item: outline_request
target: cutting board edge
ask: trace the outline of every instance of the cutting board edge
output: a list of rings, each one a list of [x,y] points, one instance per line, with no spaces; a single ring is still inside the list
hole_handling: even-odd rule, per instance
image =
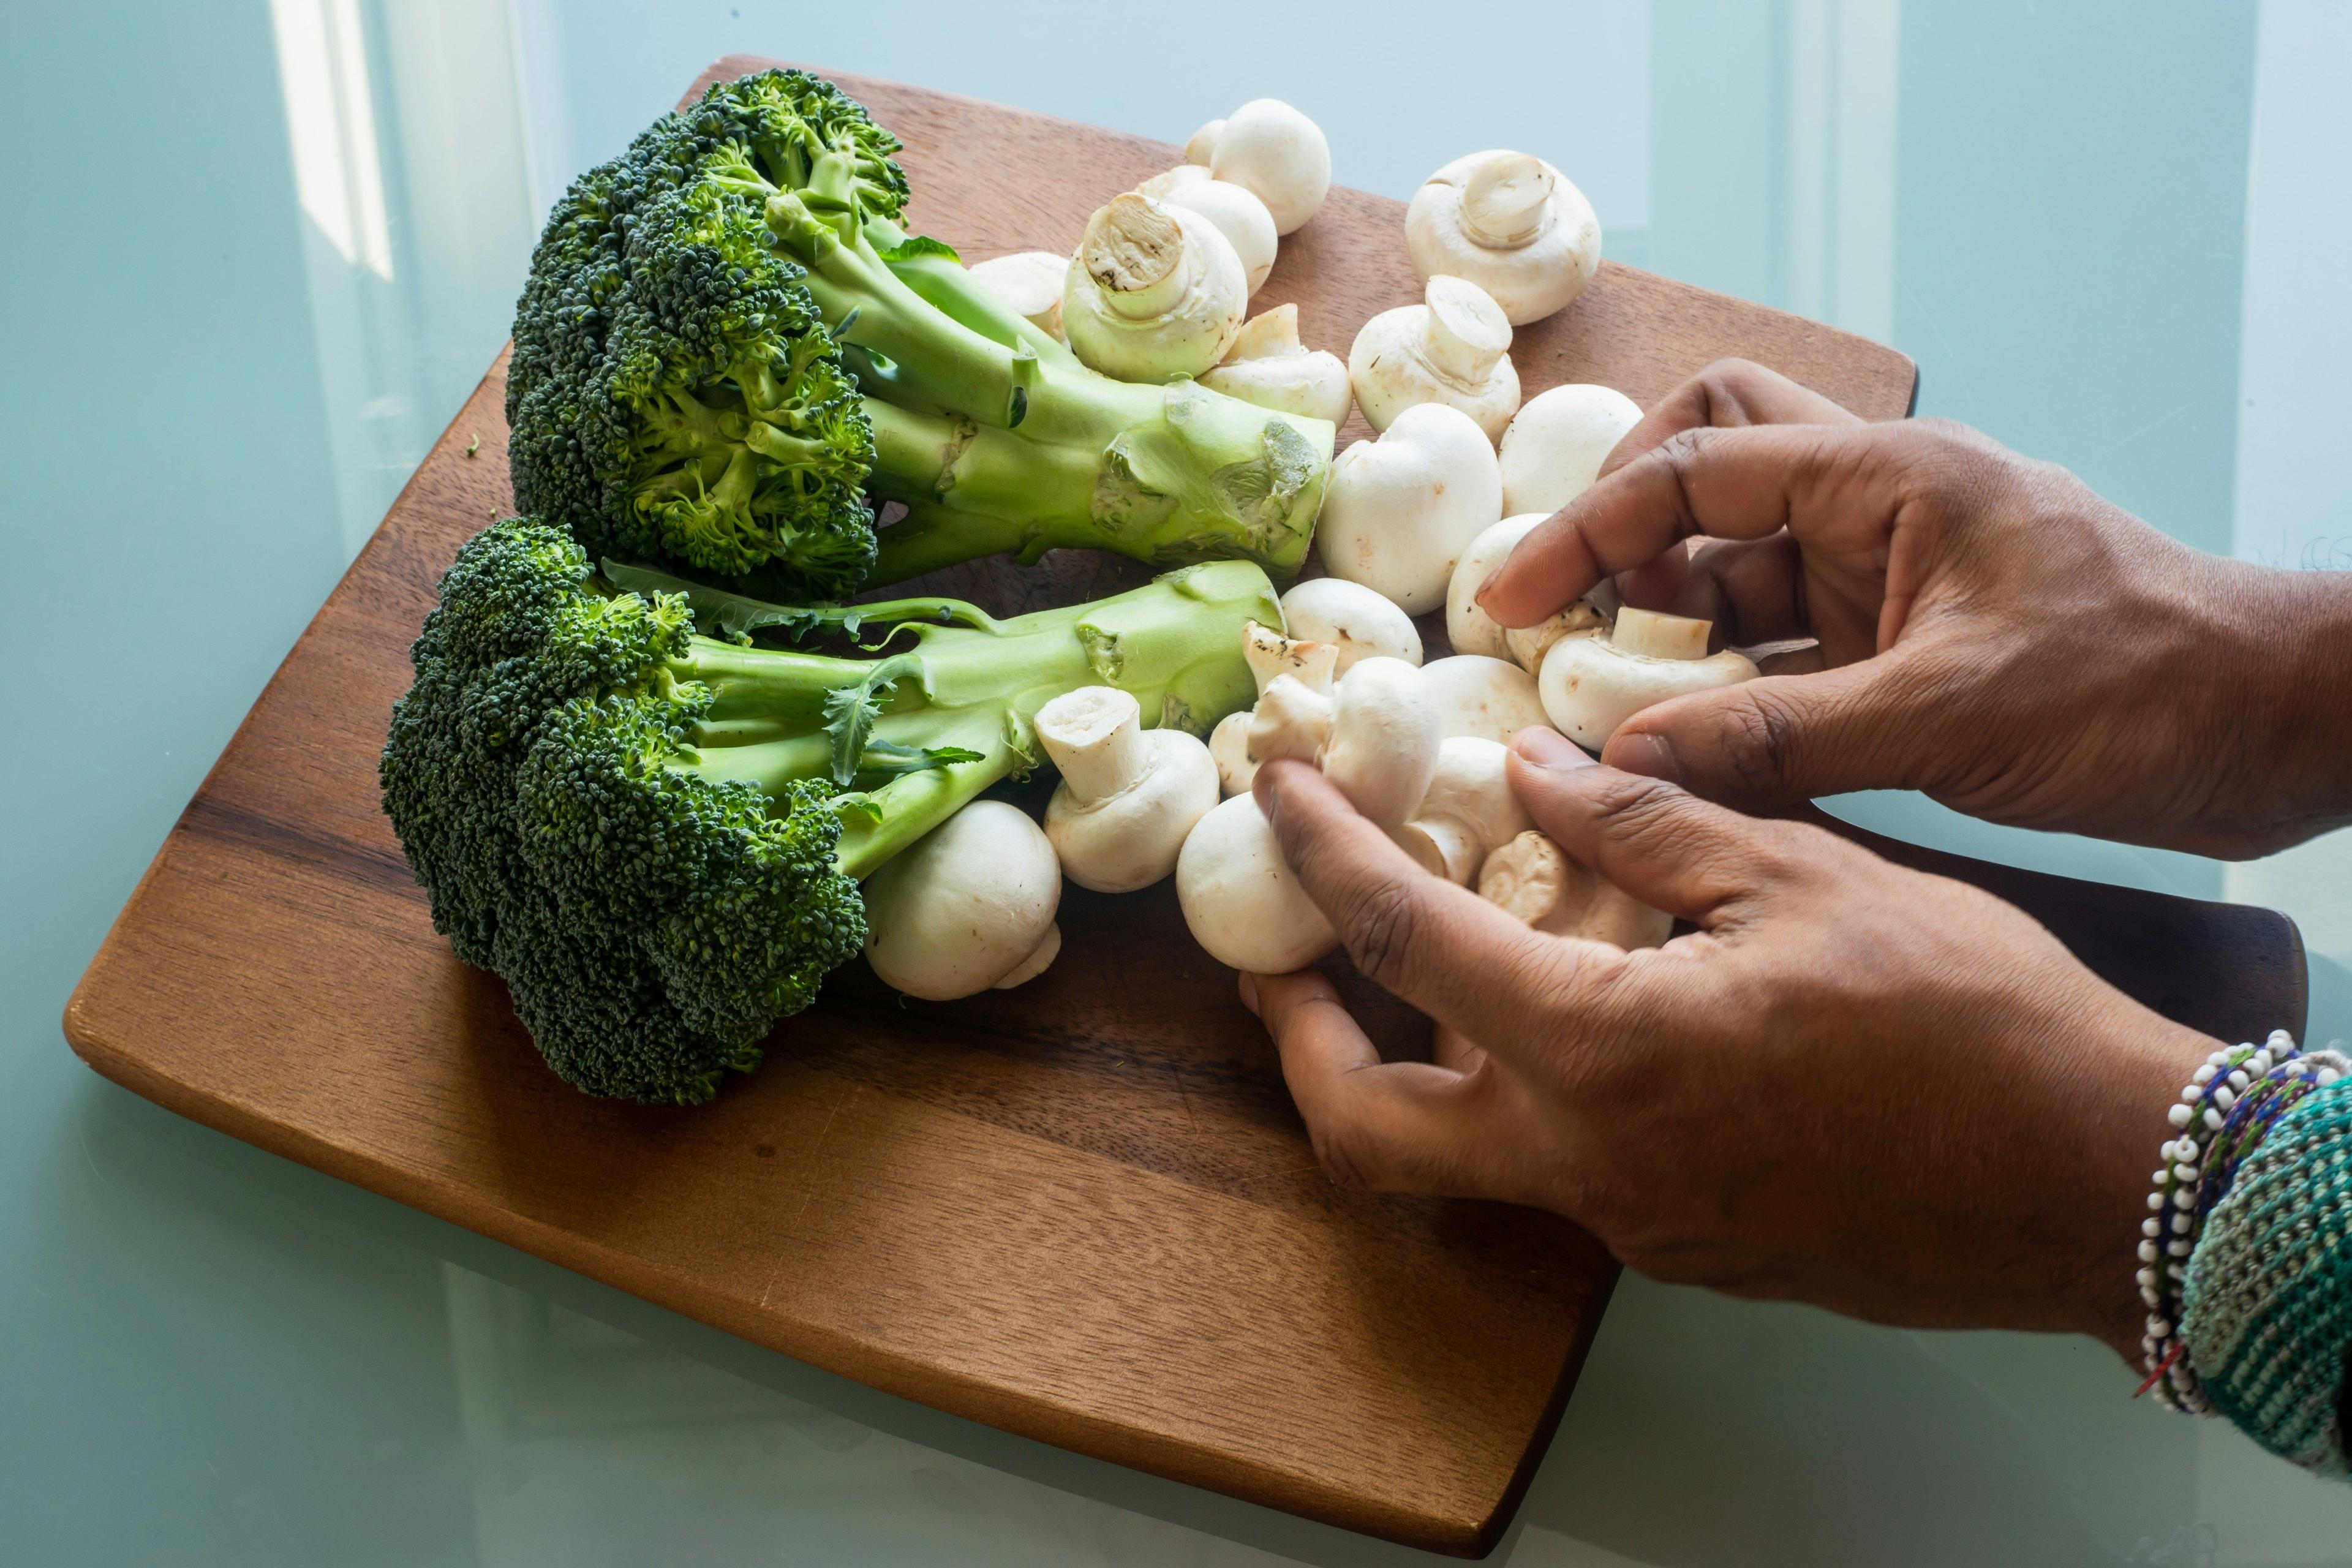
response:
[[[686,1275],[646,1266],[503,1206],[468,1204],[457,1190],[154,1069],[110,1040],[91,991],[108,965],[111,933],[67,1004],[62,1028],[71,1048],[97,1075],[168,1111],[273,1154],[791,1358],[878,1392],[1018,1436],[1335,1527],[1449,1556],[1478,1559],[1490,1553],[1511,1521],[1566,1407],[1619,1272],[1613,1267],[1603,1275],[1518,1467],[1483,1509],[1460,1517],[1393,1504],[1276,1466],[1231,1458],[1214,1448],[1084,1414],[817,1326],[765,1315],[723,1294],[707,1292]]]

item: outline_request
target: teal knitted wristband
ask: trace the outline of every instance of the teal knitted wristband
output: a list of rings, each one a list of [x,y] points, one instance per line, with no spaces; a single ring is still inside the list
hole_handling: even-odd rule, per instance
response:
[[[2266,1448],[2318,1472],[2341,1476],[2352,1471],[2339,1415],[2352,1345],[2352,1078],[2310,1094],[2284,1116],[2238,1168],[2233,1184],[2200,1226],[2183,1288],[2181,1333],[2210,1405]]]

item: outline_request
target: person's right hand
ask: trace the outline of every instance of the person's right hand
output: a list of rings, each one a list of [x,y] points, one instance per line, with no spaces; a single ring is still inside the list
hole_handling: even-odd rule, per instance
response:
[[[1934,419],[1869,425],[1798,384],[1745,362],[1722,362],[1670,395],[1622,440],[1593,486],[1528,536],[1481,593],[1481,604],[1504,626],[1533,625],[1614,574],[1629,604],[1712,619],[1734,645],[1817,637],[1794,671],[1675,700],[1636,714],[1609,741],[1605,761],[1753,810],[1864,788],[1914,788],[1981,818],[2241,858],[2267,853],[2352,820],[2351,577],[2267,570],[2193,552],[2104,500],[2062,468],[2021,458],[1967,427]]]

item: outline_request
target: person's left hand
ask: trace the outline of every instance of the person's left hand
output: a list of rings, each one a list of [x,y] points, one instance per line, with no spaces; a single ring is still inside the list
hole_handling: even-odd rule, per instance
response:
[[[2167,1108],[2215,1042],[2167,1021],[2095,977],[2027,915],[1968,885],[1902,868],[1808,824],[1746,818],[1663,783],[1598,765],[1550,731],[1528,731],[1516,743],[1511,781],[1537,824],[1570,854],[1635,896],[1697,927],[1659,949],[1634,952],[1532,931],[1466,889],[1423,872],[1309,766],[1270,763],[1255,785],[1288,859],[1364,973],[1468,1041],[1436,1062],[1383,1062],[1319,972],[1241,978],[1243,995],[1266,1023],[1320,1162],[1343,1185],[1513,1201],[1553,1210],[1590,1228],[1627,1265],[1649,1275],[1904,1324],[2082,1331],[2136,1358],[2143,1325],[2133,1261]]]

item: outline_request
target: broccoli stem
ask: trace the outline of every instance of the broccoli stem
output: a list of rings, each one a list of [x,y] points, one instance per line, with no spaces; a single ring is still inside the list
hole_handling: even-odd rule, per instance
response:
[[[1028,561],[1050,547],[1109,549],[1162,565],[1238,555],[1286,577],[1299,567],[1322,500],[1335,431],[1326,423],[1258,408],[1182,382],[1161,386],[1120,383],[1090,371],[1065,348],[987,298],[952,258],[907,239],[893,223],[835,210],[805,192],[773,191],[761,208],[778,244],[808,269],[807,285],[860,384],[877,452],[869,489],[915,509],[907,521],[881,531],[870,584],[897,581],[986,554],[1014,553]]]
[[[1037,710],[1056,695],[1091,684],[1117,685],[1138,697],[1146,726],[1171,724],[1198,732],[1252,700],[1255,684],[1239,653],[1245,621],[1278,625],[1280,613],[1264,573],[1249,563],[1225,561],[1188,568],[1113,598],[979,625],[937,625],[941,601],[905,601],[924,618],[899,626],[914,646],[877,663],[696,638],[665,667],[670,679],[703,685],[710,699],[669,767],[715,782],[749,782],[774,799],[794,781],[826,777],[835,758],[831,737],[821,729],[831,697],[872,683],[877,709],[866,743],[921,752],[952,746],[978,757],[902,773],[850,798],[835,864],[847,877],[861,879],[990,785],[1039,760],[1032,725]],[[857,606],[879,621],[901,606]]]

